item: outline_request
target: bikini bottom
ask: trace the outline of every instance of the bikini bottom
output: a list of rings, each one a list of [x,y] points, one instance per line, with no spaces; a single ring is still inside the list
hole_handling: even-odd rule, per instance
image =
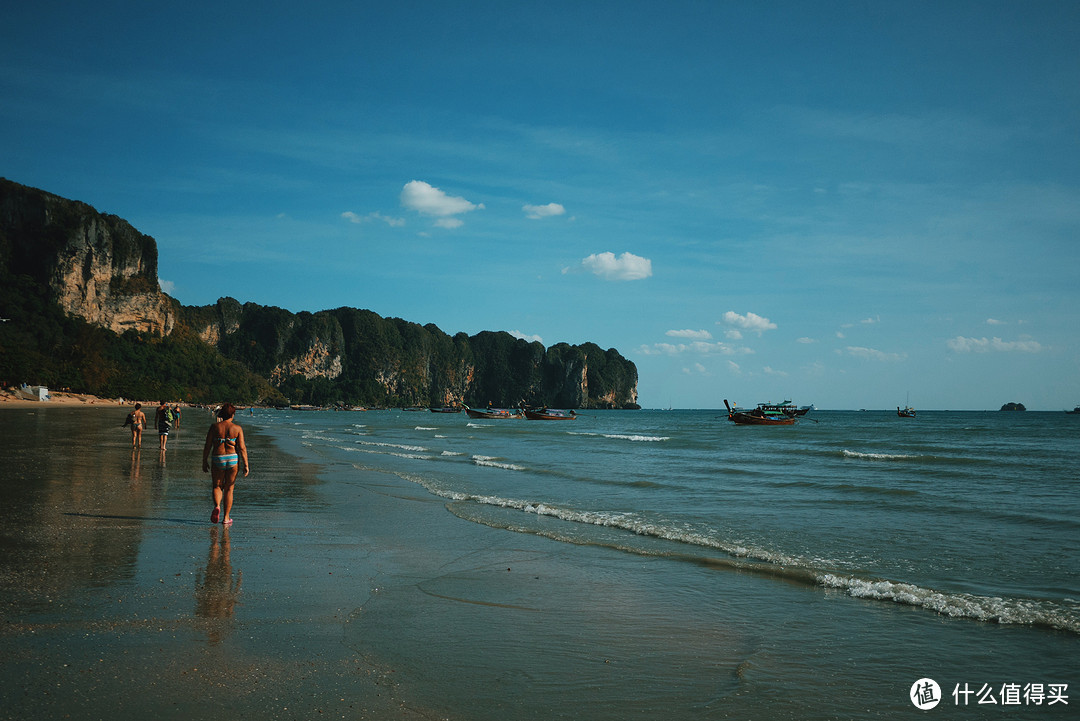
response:
[[[238,454],[234,453],[232,454],[225,454],[212,456],[212,464],[214,468],[228,468],[238,466]]]

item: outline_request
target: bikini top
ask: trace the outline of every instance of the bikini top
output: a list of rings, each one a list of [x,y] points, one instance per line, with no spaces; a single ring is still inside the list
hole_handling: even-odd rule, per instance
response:
[[[217,442],[223,444],[234,444],[238,440],[239,436],[231,438],[217,438]]]

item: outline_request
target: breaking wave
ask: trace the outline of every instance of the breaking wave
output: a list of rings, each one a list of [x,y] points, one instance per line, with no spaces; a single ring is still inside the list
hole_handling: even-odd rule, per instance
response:
[[[851,458],[871,460],[916,460],[918,456],[907,454],[866,453],[847,450],[845,449],[840,454],[846,458]]]
[[[688,527],[673,526],[650,520],[632,512],[590,511],[566,508],[543,502],[447,490],[431,480],[401,473],[406,480],[420,484],[433,494],[459,503],[498,507],[537,516],[625,531],[635,535],[723,552],[727,558],[708,558],[696,553],[683,553],[655,548],[629,540],[608,544],[628,552],[679,558],[711,567],[730,568],[842,591],[853,597],[920,607],[948,616],[1004,624],[1030,625],[1080,633],[1080,603],[1073,604],[944,592],[908,583],[838,574],[821,568],[827,561],[793,556],[751,544],[726,541]],[[560,533],[557,529],[513,526],[474,516],[461,509],[452,510],[463,518],[520,532],[536,533],[558,540],[582,542],[577,535]],[[484,456],[472,456],[475,464],[520,470],[524,468]]]

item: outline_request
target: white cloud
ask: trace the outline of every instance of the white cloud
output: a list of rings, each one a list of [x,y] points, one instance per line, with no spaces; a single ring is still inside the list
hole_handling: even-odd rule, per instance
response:
[[[738,364],[733,361],[727,361],[729,370],[733,373],[737,374],[741,374],[741,368]]]
[[[381,221],[392,227],[400,227],[405,225],[405,219],[390,216],[386,216],[378,212],[374,212],[370,213],[366,216],[361,216],[351,211],[341,213],[341,217],[355,224],[361,224],[371,221]]]
[[[887,353],[873,348],[848,346],[842,351],[854,357],[870,360],[883,361],[902,361],[906,356],[902,354],[892,353]]]
[[[539,206],[526,204],[522,208],[529,219],[541,219],[554,216],[563,215],[566,209],[561,204],[555,203],[547,203],[549,204]]]
[[[1044,347],[1036,341],[1028,339],[1017,341],[1005,341],[998,337],[990,338],[970,338],[958,336],[947,341],[948,347],[955,352],[987,352],[991,351],[1004,352],[1022,352],[1035,353],[1043,351]]]
[[[670,330],[666,332],[666,336],[697,340],[710,340],[712,337],[711,333],[706,330],[698,330],[696,331],[689,329],[683,330]]]
[[[414,180],[406,184],[401,191],[400,200],[403,207],[426,215],[447,219],[453,216],[484,208],[483,204],[474,204],[461,197],[451,196],[425,182]],[[455,219],[455,223],[448,223],[444,220],[437,224],[441,227],[459,227],[463,222]]]
[[[590,255],[582,260],[582,265],[596,275],[607,280],[637,280],[652,277],[652,269],[651,260],[625,252],[617,257],[611,252]]]
[[[729,329],[725,331],[724,335],[727,339],[732,340],[742,340],[743,336],[740,330],[734,329]]]
[[[435,226],[448,229],[452,229],[460,227],[465,223],[457,218],[448,217],[446,218],[440,218],[435,221]]]
[[[384,222],[391,227],[400,227],[405,225],[405,219],[391,216],[385,216],[378,212],[374,212],[369,215],[373,220],[379,220]]]
[[[875,324],[880,322],[880,315],[872,318],[867,318],[860,321],[861,324]]]
[[[1003,321],[992,318],[988,318],[985,322],[989,325],[1005,325],[1008,323],[1005,321]]]
[[[171,295],[175,292],[175,282],[166,280],[159,279],[159,287],[162,292]]]
[[[517,330],[513,330],[508,332],[513,337],[525,340],[528,342],[538,342],[543,343],[543,339],[538,335],[529,335]]]
[[[776,370],[768,366],[764,366],[762,370],[767,375],[782,377],[787,377],[789,373],[782,371]]]
[[[700,363],[695,363],[692,368],[683,368],[682,373],[686,375],[696,374],[701,375],[708,375],[707,369]]]
[[[795,341],[801,344],[812,344],[817,342],[817,340],[813,338],[807,337],[800,337]]]
[[[767,330],[776,329],[778,326],[766,318],[749,311],[746,315],[740,315],[732,311],[727,311],[723,316],[723,322],[746,330],[756,332],[760,337]]]

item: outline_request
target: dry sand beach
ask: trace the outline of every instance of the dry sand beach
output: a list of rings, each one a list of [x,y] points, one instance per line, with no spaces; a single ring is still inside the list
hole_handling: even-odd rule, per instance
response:
[[[52,406],[76,407],[87,406],[119,406],[124,404],[133,405],[137,401],[122,401],[118,399],[108,399],[89,394],[73,393],[61,391],[50,391],[50,401],[37,401],[20,398],[12,389],[1,389],[0,394],[0,408],[38,408]],[[142,402],[145,407],[149,402]]]

